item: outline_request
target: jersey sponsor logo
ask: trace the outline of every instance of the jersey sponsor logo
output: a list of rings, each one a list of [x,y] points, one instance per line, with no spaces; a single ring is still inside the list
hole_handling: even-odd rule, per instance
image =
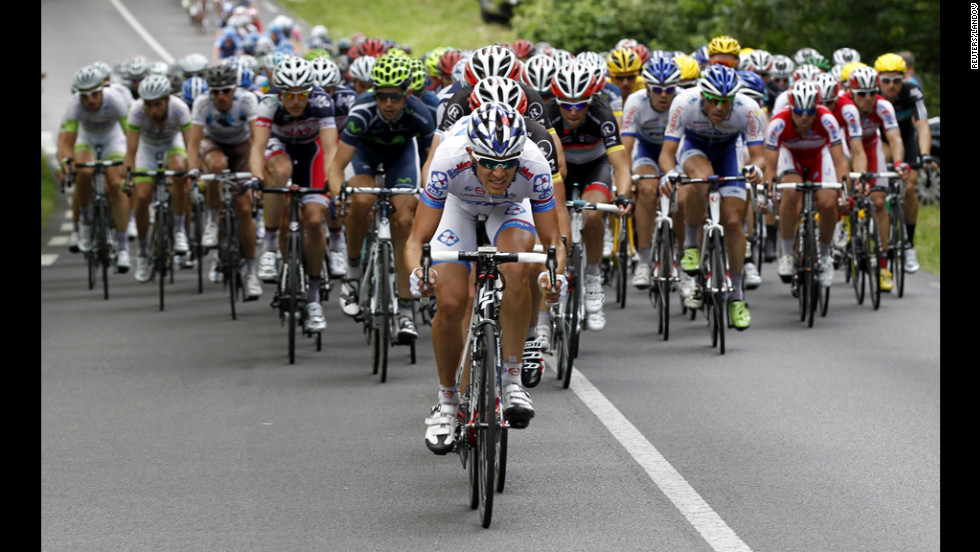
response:
[[[505,214],[508,215],[519,215],[527,211],[518,203],[512,203],[511,206],[506,209]]]
[[[449,174],[439,171],[432,171],[431,173],[430,180],[427,187],[433,192],[441,194],[445,192],[448,188]]]
[[[535,120],[540,119],[543,112],[543,106],[537,102],[535,102],[528,105],[526,112],[528,117]]]
[[[458,235],[451,230],[448,229],[441,233],[437,239],[442,243],[450,247],[458,243],[460,239]]]
[[[607,121],[601,124],[600,129],[604,137],[610,137],[616,135],[616,124],[612,121]]]
[[[461,172],[467,169],[472,165],[471,161],[467,161],[460,163],[454,168],[448,171],[448,175],[450,178],[454,178],[458,176]]]
[[[445,116],[450,121],[455,121],[463,116],[463,108],[458,104],[452,104],[447,108]]]
[[[540,174],[535,176],[533,182],[533,189],[534,193],[544,196],[549,195],[553,193],[553,184],[550,176],[545,174]]]
[[[478,186],[474,188],[473,192],[477,194],[478,195],[484,195],[487,193],[485,189],[481,186]]]
[[[538,146],[545,158],[549,158],[553,153],[553,147],[551,139],[544,139],[536,143],[537,147]]]
[[[364,129],[357,126],[356,121],[352,119],[347,122],[347,130],[353,134],[360,134]]]
[[[525,179],[529,180],[533,178],[534,176],[532,172],[525,166],[521,164],[519,171],[519,172]]]

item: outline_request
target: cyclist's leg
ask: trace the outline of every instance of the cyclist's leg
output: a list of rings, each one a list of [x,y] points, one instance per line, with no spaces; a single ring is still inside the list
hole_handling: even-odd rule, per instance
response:
[[[652,258],[652,237],[654,224],[656,217],[656,211],[659,182],[658,180],[640,180],[635,183],[636,189],[635,217],[634,218],[637,235],[637,250],[639,254],[640,262],[649,265]],[[660,174],[659,169],[653,158],[638,156],[633,164],[632,173],[637,174]],[[642,142],[638,142],[638,150],[642,151],[641,146]]]
[[[409,287],[409,269],[405,263],[403,251],[405,243],[411,231],[418,199],[413,195],[398,195],[390,198],[395,210],[390,217],[392,240],[394,252],[398,286],[399,333],[400,339],[414,339],[419,336],[414,323],[413,301]],[[402,150],[400,155],[385,162],[386,172],[386,189],[415,189],[419,181],[418,151],[414,140]]]
[[[278,252],[285,249],[285,231],[281,240],[279,234],[280,223],[284,215],[288,221],[288,209],[289,197],[276,194],[268,194],[263,196],[263,223],[265,227],[259,271],[260,278],[267,281],[274,281],[276,277],[276,257]],[[275,138],[270,138],[265,151],[265,187],[284,188],[292,175],[292,158],[286,150],[285,144]]]
[[[371,221],[370,213],[376,197],[371,195],[359,194],[351,197],[351,204],[348,215],[345,219],[345,224],[347,231],[348,263],[349,261],[348,278],[360,278],[360,255],[364,239],[369,229]],[[362,146],[356,149],[351,162],[355,175],[348,182],[348,187],[375,187],[375,169],[380,161],[366,147]]]
[[[190,206],[189,196],[190,182],[186,177],[175,177],[172,181],[172,206],[175,232],[183,234],[183,238],[179,237],[175,239],[176,252],[181,253],[180,247],[188,245],[186,224]],[[168,151],[166,165],[171,170],[184,172],[187,168],[187,153],[181,139],[180,145],[173,147]]]

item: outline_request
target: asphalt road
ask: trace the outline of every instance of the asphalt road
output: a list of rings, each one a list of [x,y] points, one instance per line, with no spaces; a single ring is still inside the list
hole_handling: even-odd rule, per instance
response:
[[[467,502],[467,476],[455,456],[435,457],[423,446],[424,418],[435,398],[435,370],[428,328],[423,328],[413,366],[404,347],[394,349],[387,384],[371,375],[370,353],[357,326],[339,312],[334,293],[326,310],[329,325],[322,352],[303,339],[294,366],[286,358],[286,334],[270,306],[271,287],[260,301],[239,305],[239,320],[232,321],[221,285],[209,284],[200,296],[191,270],[178,273],[164,312],[157,311],[156,286],[113,274],[108,302],[86,287],[82,259],[61,245],[68,221],[62,205],[41,237],[41,550],[46,551],[221,551],[474,549],[720,551],[919,551],[940,549],[940,277],[922,272],[909,277],[905,297],[884,296],[879,312],[858,304],[838,272],[829,314],[809,330],[799,322],[788,288],[774,279],[775,265],[764,266],[765,284],[750,294],[754,326],[744,333],[729,332],[724,357],[712,350],[704,321],[673,316],[670,342],[659,340],[647,295],[632,289],[625,309],[606,306],[607,329],[586,335],[571,390],[561,390],[552,371],[532,393],[538,413],[528,430],[512,431],[507,487],[496,499],[493,526],[485,531]],[[139,54],[162,59],[108,1],[42,0],[42,132],[57,130],[75,69],[98,58],[110,63]],[[177,1],[121,0],[136,19],[172,57],[210,50],[210,40],[192,31]]]

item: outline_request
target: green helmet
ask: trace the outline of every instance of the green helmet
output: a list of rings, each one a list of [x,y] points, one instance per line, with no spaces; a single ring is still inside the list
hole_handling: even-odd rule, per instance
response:
[[[812,55],[806,59],[804,63],[815,66],[822,71],[825,72],[829,71],[831,68],[831,62],[823,56],[818,53]]]
[[[371,71],[371,75],[374,88],[397,87],[405,90],[409,88],[412,80],[412,71],[410,63],[410,58],[386,54],[377,59]]]
[[[303,57],[308,61],[312,61],[317,58],[321,57],[330,59],[332,56],[328,50],[324,49],[310,49]]]
[[[426,71],[424,63],[419,58],[409,58],[412,75],[410,87],[411,90],[416,92],[421,90],[425,87]]]
[[[440,46],[429,52],[425,58],[424,63],[426,71],[431,78],[436,79],[440,77],[438,66],[441,56],[447,51],[451,50],[452,48],[445,46]]]

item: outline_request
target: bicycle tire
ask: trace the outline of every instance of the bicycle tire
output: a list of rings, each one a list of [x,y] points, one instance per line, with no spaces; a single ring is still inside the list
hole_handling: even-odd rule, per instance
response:
[[[379,293],[379,300],[378,307],[381,314],[378,321],[377,336],[379,357],[377,361],[379,365],[380,379],[382,383],[386,382],[389,352],[391,345],[391,331],[394,318],[392,310],[394,306],[391,302],[391,280],[393,256],[391,242],[381,242],[379,247],[378,268],[375,277],[381,279],[378,283]]]
[[[482,526],[487,529],[490,525],[492,517],[496,455],[498,412],[496,389],[496,346],[494,333],[491,329],[485,328],[481,337],[483,353],[481,364],[479,399],[479,410],[478,419],[481,429],[478,433],[477,455],[479,460],[479,488],[480,502],[479,507]]]
[[[896,197],[892,207],[892,220],[891,224],[893,236],[890,242],[892,272],[894,281],[894,287],[897,291],[897,297],[902,298],[904,294],[906,249],[906,233],[904,209],[901,198]]]
[[[626,232],[623,232],[623,237],[618,241],[616,261],[617,266],[616,281],[617,302],[621,308],[625,308],[627,295],[630,258],[629,224],[618,217],[614,218],[614,230],[618,238],[620,225],[626,224]]]
[[[669,339],[670,293],[673,263],[673,238],[670,225],[664,221],[659,231],[659,240],[657,268],[655,275],[657,279],[659,314],[659,328],[665,342]]]
[[[856,301],[858,305],[863,305],[865,297],[865,278],[867,274],[864,266],[867,262],[867,256],[864,250],[866,243],[863,238],[864,234],[863,226],[856,212],[850,215],[851,219],[850,221],[851,235],[848,246],[849,250],[849,270],[851,282],[855,292]]]
[[[296,332],[299,321],[298,317],[300,288],[300,270],[299,266],[300,252],[299,235],[291,233],[287,238],[287,262],[286,266],[287,274],[286,283],[287,287],[285,295],[287,303],[288,346],[289,364],[295,364]]]
[[[238,245],[237,232],[234,215],[224,210],[219,216],[221,222],[220,229],[222,234],[220,239],[219,254],[223,280],[229,291],[230,307],[233,320],[237,319],[236,309],[237,291],[240,277],[238,270],[235,252]]]
[[[574,244],[572,250],[573,265],[575,270],[575,288],[570,295],[571,299],[570,320],[570,332],[568,336],[570,360],[577,358],[579,341],[583,320],[584,307],[585,267],[584,250],[582,244]]]
[[[871,299],[873,309],[877,311],[880,306],[881,287],[880,286],[880,260],[882,256],[879,231],[876,219],[872,216],[866,218],[868,226],[867,238],[869,261],[868,265],[869,279],[869,292]]]
[[[497,443],[496,450],[497,454],[495,464],[496,474],[495,472],[496,490],[499,493],[503,492],[505,484],[507,458],[508,436],[508,428],[500,428],[497,434]]]
[[[711,282],[712,289],[711,298],[714,312],[713,323],[717,328],[717,342],[720,354],[725,354],[725,331],[727,323],[723,309],[727,309],[726,276],[726,258],[723,240],[717,232],[712,237],[712,251],[711,256],[712,262],[711,273],[712,277]]]
[[[107,223],[107,209],[106,200],[102,197],[95,197],[92,202],[93,208],[93,225],[94,247],[92,252],[95,259],[96,265],[102,275],[103,287],[103,296],[106,301],[109,297],[108,286],[108,267],[110,260],[109,226]],[[95,182],[96,189],[105,189],[100,187],[98,182]],[[101,178],[101,175],[96,175],[97,179]]]
[[[203,272],[205,249],[203,246],[203,226],[204,208],[202,200],[197,200],[193,202],[192,215],[193,219],[192,223],[194,228],[193,235],[194,244],[193,251],[197,267],[198,293],[202,295],[204,288],[204,277]]]
[[[559,380],[563,379],[565,366],[568,361],[568,349],[566,335],[567,322],[565,314],[568,302],[568,298],[566,296],[565,303],[559,308],[557,313],[553,312],[551,317],[552,337],[552,351],[556,360],[556,375]]]
[[[805,257],[803,265],[804,267],[804,294],[806,297],[806,314],[808,327],[812,327],[817,307],[817,297],[819,292],[817,288],[818,283],[815,278],[815,273],[817,269],[816,258],[817,247],[816,245],[815,222],[813,215],[809,214],[805,221],[805,242],[804,253]]]

